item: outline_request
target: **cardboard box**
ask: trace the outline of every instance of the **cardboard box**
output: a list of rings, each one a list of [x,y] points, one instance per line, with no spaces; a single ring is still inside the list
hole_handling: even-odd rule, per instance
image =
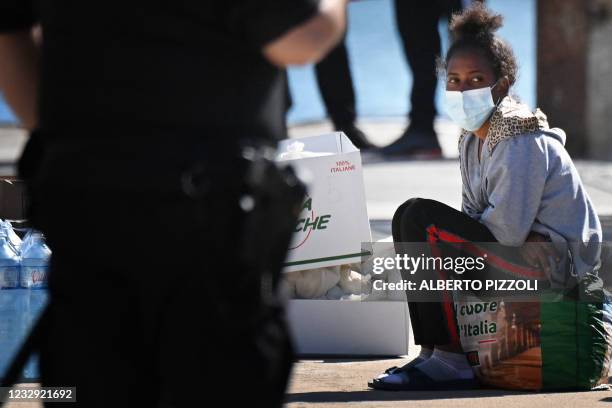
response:
[[[285,272],[360,262],[363,253],[362,242],[371,242],[371,234],[367,211],[360,152],[342,132],[306,138],[282,140],[279,144],[279,161],[289,161],[299,175],[305,175],[309,180],[309,191],[302,208],[288,255]]]
[[[398,356],[408,354],[409,334],[409,315],[406,301],[375,301],[371,302],[332,300],[289,300],[288,305],[288,317],[297,353],[301,355],[369,356]]]

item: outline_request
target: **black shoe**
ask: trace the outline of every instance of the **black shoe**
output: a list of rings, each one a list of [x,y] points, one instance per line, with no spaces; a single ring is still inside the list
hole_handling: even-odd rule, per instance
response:
[[[385,378],[378,378],[374,379],[368,383],[368,387],[378,390],[395,391],[431,391],[470,390],[481,388],[476,378],[439,381],[433,379],[423,372],[417,367],[411,367],[405,370],[399,369],[405,373],[404,377],[400,383],[385,381]]]
[[[353,124],[347,124],[349,125],[336,126],[336,130],[344,132],[349,139],[358,149],[363,150],[373,149],[377,147],[367,140],[366,135],[358,128]]]
[[[437,139],[437,136],[433,129],[427,130],[416,129],[409,127],[397,140],[380,150],[383,155],[393,157],[421,158],[431,159],[442,158],[442,151]]]

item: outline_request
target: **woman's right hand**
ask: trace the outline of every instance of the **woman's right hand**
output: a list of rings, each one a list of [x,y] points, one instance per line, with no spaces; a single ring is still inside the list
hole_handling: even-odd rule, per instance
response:
[[[557,262],[561,260],[555,249],[553,244],[548,237],[533,231],[531,231],[522,247],[520,249],[521,254],[528,264],[534,267],[545,271],[548,276],[550,275],[550,256]]]

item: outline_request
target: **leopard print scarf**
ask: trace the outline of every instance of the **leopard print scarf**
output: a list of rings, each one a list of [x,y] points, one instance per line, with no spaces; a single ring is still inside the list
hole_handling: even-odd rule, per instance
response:
[[[491,117],[490,121],[490,125],[487,136],[487,143],[488,149],[491,155],[498,143],[509,138],[519,135],[531,133],[549,128],[547,117],[538,107],[534,113],[529,110],[528,106],[515,100],[510,96],[506,96],[500,103]],[[459,140],[459,148],[466,135],[472,134],[472,132],[463,130]]]

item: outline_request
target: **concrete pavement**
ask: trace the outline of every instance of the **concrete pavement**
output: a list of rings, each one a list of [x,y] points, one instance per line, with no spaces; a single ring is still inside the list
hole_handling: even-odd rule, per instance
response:
[[[449,408],[488,408],[492,407],[509,408],[528,407],[549,408],[563,408],[568,407],[591,408],[599,406],[608,406],[612,399],[612,392],[604,391],[561,393],[546,393],[522,392],[487,389],[464,391],[408,392],[389,392],[368,390],[367,381],[388,367],[403,364],[403,360],[396,359],[382,360],[369,360],[313,359],[300,361],[295,365],[291,384],[286,397],[286,407],[291,408],[329,408],[350,407],[373,408],[407,407],[426,408],[438,407]]]

